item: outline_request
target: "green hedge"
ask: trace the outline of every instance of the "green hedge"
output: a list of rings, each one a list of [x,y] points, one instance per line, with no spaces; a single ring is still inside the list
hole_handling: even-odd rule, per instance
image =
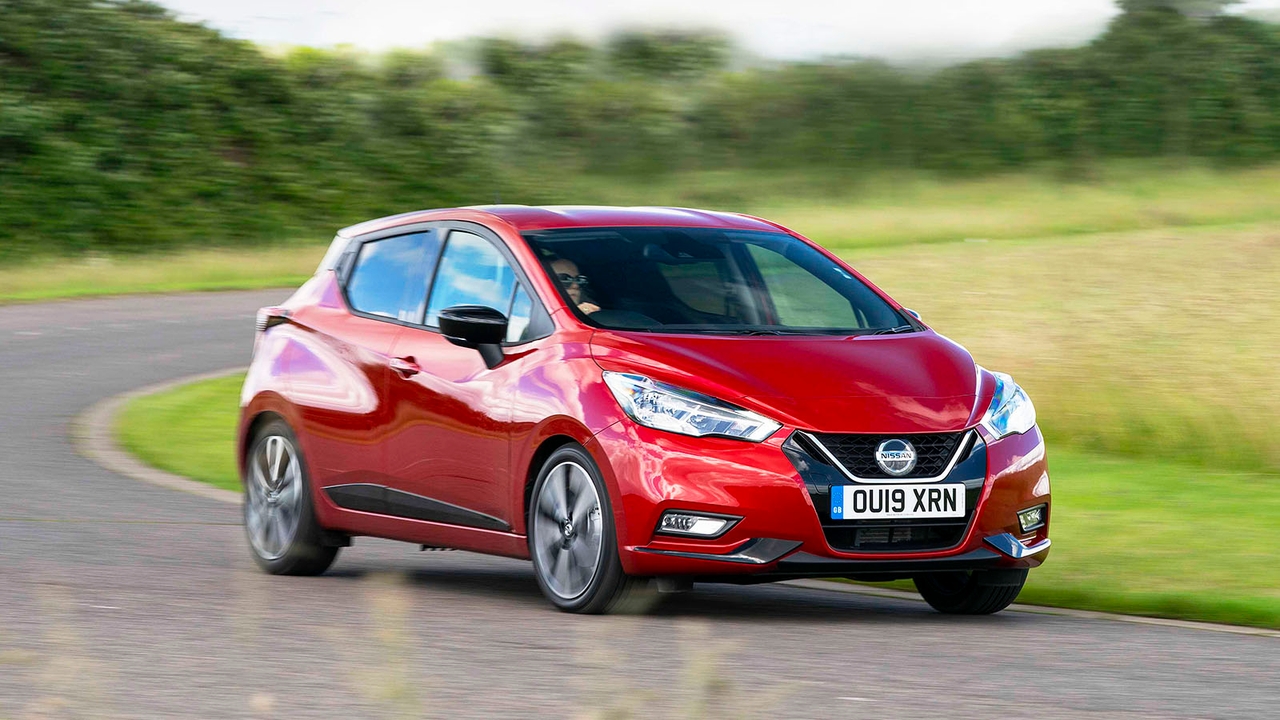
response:
[[[851,179],[859,169],[908,168],[976,174],[1047,162],[1082,177],[1099,158],[1194,157],[1226,162],[1260,162],[1280,155],[1280,33],[1273,25],[1212,12],[1221,2],[1132,0],[1102,36],[1082,48],[1040,51],[924,72],[864,61],[784,64],[768,68],[729,69],[730,47],[717,35],[628,32],[598,47],[565,40],[539,46],[490,39],[374,57],[348,51],[297,49],[277,56],[199,25],[180,22],[156,6],[137,0],[0,0],[0,261],[42,251],[133,250],[183,243],[228,244],[324,234],[341,224],[409,208],[494,201],[574,201],[574,179],[584,173],[646,179],[679,171],[727,168],[806,169]]]

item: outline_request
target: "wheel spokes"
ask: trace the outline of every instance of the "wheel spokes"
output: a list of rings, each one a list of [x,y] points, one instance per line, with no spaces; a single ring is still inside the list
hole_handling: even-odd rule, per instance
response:
[[[554,517],[561,522],[568,518],[568,491],[570,479],[570,465],[564,465],[561,472],[554,473],[548,481],[552,495],[552,502],[555,513]]]
[[[283,452],[282,443],[279,437],[273,436],[267,440],[265,449],[268,468],[268,479],[270,486],[274,488],[281,476],[281,463]]]
[[[585,530],[585,524],[591,516],[592,511],[597,507],[598,503],[594,490],[589,486],[574,488],[575,492],[577,493],[569,516],[576,525],[583,524]]]
[[[585,568],[589,569],[593,567],[595,559],[593,550],[588,546],[586,542],[580,541],[571,545],[568,552],[573,562],[574,568]]]
[[[260,482],[263,488],[268,487],[270,474],[271,473],[267,450],[265,444],[257,453],[254,462],[254,466],[257,478]]]
[[[562,591],[567,592],[569,589],[568,585],[569,577],[570,554],[562,549],[553,550],[554,557],[553,561],[552,574],[557,584]]]
[[[543,491],[539,498],[537,508],[539,516],[547,518],[558,525],[565,517],[557,512],[553,494],[548,490]],[[552,481],[548,479],[548,484]]]
[[[562,540],[561,526],[553,518],[539,513],[535,519],[535,543],[540,547],[550,548],[561,544]]]

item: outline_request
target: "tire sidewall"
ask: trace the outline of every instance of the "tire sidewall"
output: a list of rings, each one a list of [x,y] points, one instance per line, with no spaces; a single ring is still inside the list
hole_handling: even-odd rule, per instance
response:
[[[969,573],[957,572],[944,572],[924,574],[913,578],[917,589],[928,604],[938,611],[947,614],[974,615],[985,615],[1001,611],[1017,598],[1028,576],[1028,570],[1015,570],[975,571]]]

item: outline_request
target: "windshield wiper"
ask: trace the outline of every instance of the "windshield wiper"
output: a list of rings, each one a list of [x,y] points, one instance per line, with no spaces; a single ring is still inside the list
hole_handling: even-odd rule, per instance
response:
[[[702,334],[731,335],[740,336],[764,336],[789,334],[779,330],[751,328],[723,329],[718,328],[716,329],[702,329],[692,330],[690,331]]]
[[[667,324],[645,329],[649,332],[683,332],[700,334],[746,336],[768,336],[809,334],[803,331],[770,328],[732,327],[714,327]]]
[[[879,331],[863,331],[839,328],[824,328],[779,326],[735,327],[677,324],[666,324],[643,328],[614,328],[624,330],[655,333],[683,333],[725,336],[838,336],[843,337],[866,334],[874,334]]]
[[[916,328],[910,325],[903,325],[900,326],[885,328],[869,333],[871,335],[886,335],[917,331]]]

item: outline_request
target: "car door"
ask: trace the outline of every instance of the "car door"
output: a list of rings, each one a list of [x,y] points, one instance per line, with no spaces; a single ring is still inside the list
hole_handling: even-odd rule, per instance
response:
[[[308,440],[307,451],[317,482],[322,486],[382,485],[387,473],[382,442],[394,419],[391,391],[391,350],[404,325],[415,322],[425,308],[426,279],[439,247],[439,235],[434,228],[352,242],[353,247],[340,272],[346,307],[316,308],[305,321],[312,331],[289,360],[292,388]]]
[[[508,316],[508,342],[516,344],[550,334],[551,322],[500,239],[480,227],[450,229],[431,286],[424,323],[399,335],[392,355],[414,370],[395,373],[397,425],[386,446],[391,487],[402,492],[388,494],[406,504],[399,513],[425,520],[507,531],[511,526],[509,453],[513,388],[519,372],[509,363],[489,369],[475,349],[460,347],[447,341],[437,328],[440,310],[462,304],[491,306]]]

